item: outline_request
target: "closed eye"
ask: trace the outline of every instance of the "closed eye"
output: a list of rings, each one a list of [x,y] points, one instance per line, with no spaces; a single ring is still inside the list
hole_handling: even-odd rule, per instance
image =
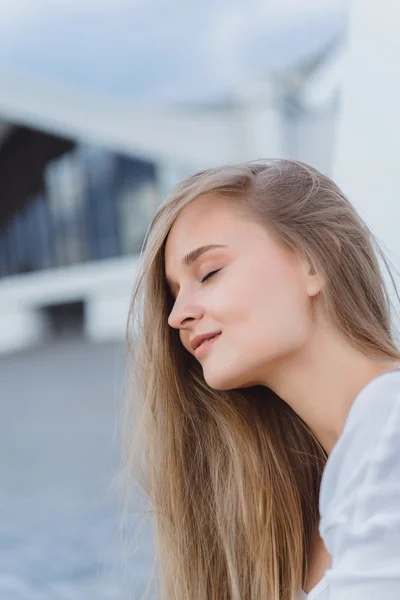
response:
[[[205,282],[206,281],[210,278],[215,274],[221,270],[222,269],[218,269],[213,271],[212,271],[207,274],[201,281],[201,283]]]

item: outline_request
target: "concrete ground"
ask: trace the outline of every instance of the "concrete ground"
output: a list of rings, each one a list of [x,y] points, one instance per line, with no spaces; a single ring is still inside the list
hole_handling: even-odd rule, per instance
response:
[[[141,598],[149,575],[152,553],[148,531],[136,544],[137,552],[126,555],[118,533],[122,515],[121,503],[118,499],[118,480],[120,455],[118,426],[123,395],[124,353],[122,345],[113,344],[91,345],[74,336],[39,348],[0,358],[1,403],[0,412],[0,598],[6,600],[137,600]],[[137,522],[141,526],[141,516]]]

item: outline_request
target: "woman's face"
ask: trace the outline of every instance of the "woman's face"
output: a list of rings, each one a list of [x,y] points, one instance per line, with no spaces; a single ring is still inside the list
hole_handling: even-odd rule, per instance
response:
[[[186,350],[195,356],[202,366],[204,377],[209,386],[216,389],[230,389],[268,383],[268,374],[302,349],[312,333],[313,322],[311,306],[311,299],[320,289],[316,276],[310,275],[308,265],[294,253],[278,244],[263,226],[247,219],[239,212],[237,202],[212,194],[197,198],[181,212],[168,235],[165,252],[165,273],[175,301],[168,320],[170,326],[179,330],[181,341]],[[195,337],[216,334],[213,339],[198,346],[201,339]],[[192,251],[198,251],[185,259]]]

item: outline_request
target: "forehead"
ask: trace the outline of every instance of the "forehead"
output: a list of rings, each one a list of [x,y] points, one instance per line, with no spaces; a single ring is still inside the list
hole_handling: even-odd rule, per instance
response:
[[[197,246],[216,243],[222,243],[233,236],[244,223],[243,217],[238,209],[237,200],[217,195],[210,194],[198,198],[185,207],[178,216],[167,237],[165,249],[165,258],[166,264],[173,262]]]

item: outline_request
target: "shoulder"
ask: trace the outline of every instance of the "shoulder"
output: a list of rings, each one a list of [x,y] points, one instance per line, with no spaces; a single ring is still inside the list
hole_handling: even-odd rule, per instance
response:
[[[326,571],[325,576],[332,597],[348,600],[359,598],[374,600],[379,597],[397,600],[400,596],[400,371],[385,373],[368,384],[356,398],[349,412],[342,434],[330,454],[322,477],[320,499],[320,534],[331,557],[331,568]]]
[[[328,459],[321,482],[320,505],[321,520],[340,508],[337,504],[342,500],[348,503],[361,490],[360,486],[365,485],[368,477],[384,478],[395,457],[400,460],[400,370],[387,372],[377,377],[364,387],[354,401],[348,414],[343,431]]]
[[[376,432],[376,438],[380,435],[379,425],[384,424],[387,420],[390,414],[399,407],[400,389],[400,367],[399,369],[388,371],[376,377],[367,384],[361,391],[355,399],[348,414],[341,438],[345,439],[360,430],[360,425],[364,428],[370,429],[371,433]]]

